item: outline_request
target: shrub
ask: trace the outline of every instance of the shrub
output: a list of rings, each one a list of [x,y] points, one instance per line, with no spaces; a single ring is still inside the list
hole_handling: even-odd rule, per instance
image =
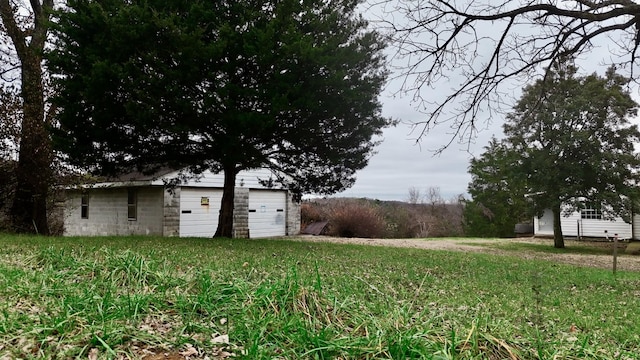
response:
[[[498,216],[490,209],[483,204],[477,201],[468,201],[464,210],[464,227],[465,235],[469,236],[484,237],[514,237],[514,228],[519,219],[519,216]],[[501,212],[505,214],[509,214],[502,207]]]
[[[323,214],[323,211],[317,203],[307,202],[303,202],[301,205],[301,223],[302,227],[303,227],[314,222],[326,220],[326,214]]]
[[[406,205],[408,204],[387,202],[382,204],[382,213],[386,223],[386,232],[385,237],[390,238],[413,238],[415,235],[412,226],[411,213]]]
[[[383,218],[376,207],[368,202],[353,200],[345,200],[337,202],[332,206],[329,216],[329,229],[328,233],[333,236],[346,237],[352,237],[375,238],[384,237],[386,224]]]

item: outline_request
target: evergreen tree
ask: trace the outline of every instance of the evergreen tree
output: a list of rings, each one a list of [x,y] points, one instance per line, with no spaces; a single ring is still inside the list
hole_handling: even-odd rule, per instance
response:
[[[545,80],[539,80],[524,89],[522,97],[508,116],[504,128],[509,157],[517,156],[516,161],[508,161],[509,166],[503,166],[497,177],[492,173],[483,172],[483,166],[471,166],[471,173],[485,184],[500,185],[503,178],[510,184],[513,194],[535,193],[532,204],[534,211],[539,214],[545,209],[551,209],[554,217],[554,247],[563,248],[564,244],[560,220],[563,213],[577,211],[588,206],[601,209],[605,218],[612,218],[616,216],[628,217],[631,203],[637,196],[638,171],[640,167],[640,160],[633,147],[640,139],[640,133],[636,125],[630,124],[629,119],[637,114],[637,105],[626,89],[627,80],[618,74],[610,67],[603,78],[595,74],[587,76],[576,76],[577,69],[571,63],[562,63],[553,67]],[[500,157],[500,147],[489,147],[494,156]],[[469,189],[478,187],[473,182]]]
[[[67,154],[69,162],[97,174],[112,175],[133,168],[147,172],[163,166],[184,167],[197,174],[207,169],[224,172],[225,181],[217,235],[231,237],[234,186],[237,173],[244,169],[267,167],[275,170],[270,185],[279,183],[298,192],[334,193],[353,184],[355,171],[364,167],[376,143],[373,139],[391,122],[380,115],[381,106],[377,98],[387,76],[382,53],[384,42],[355,11],[359,1],[349,0],[246,0],[229,2],[116,0],[103,1],[73,0],[59,16],[56,48],[49,56],[50,65],[58,80],[60,125],[55,137],[57,148]]]
[[[512,151],[507,142],[493,138],[485,148],[484,152],[480,157],[472,159],[469,169],[472,179],[468,187],[468,191],[473,200],[467,203],[464,210],[465,226],[465,234],[472,236],[501,237],[513,237],[515,224],[522,221],[531,215],[531,208],[524,196],[527,190],[526,181],[513,171],[519,167],[519,153]]]

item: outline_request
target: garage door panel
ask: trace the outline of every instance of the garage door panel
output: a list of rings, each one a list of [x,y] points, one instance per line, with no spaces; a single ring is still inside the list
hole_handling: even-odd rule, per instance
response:
[[[216,189],[211,189],[183,188],[180,197],[180,237],[213,237],[217,228],[222,196],[222,190]]]
[[[286,235],[286,191],[258,190],[250,190],[249,195],[249,227],[251,237],[265,237],[282,236]]]

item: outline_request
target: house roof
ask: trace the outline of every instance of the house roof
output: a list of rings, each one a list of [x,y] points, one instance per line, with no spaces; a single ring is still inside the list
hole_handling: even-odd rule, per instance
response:
[[[162,168],[153,173],[132,172],[109,178],[95,179],[95,181],[70,188],[116,188],[129,187],[152,186],[165,186],[169,185],[193,187],[199,187],[222,188],[224,185],[224,175],[222,172],[214,173],[208,170],[198,174],[190,174],[186,169],[178,170],[167,168]],[[253,189],[263,189],[282,190],[285,188],[279,186],[271,187],[264,184],[263,181],[269,179],[272,175],[271,169],[261,168],[260,169],[244,170],[238,173],[235,186],[246,187]]]
[[[145,173],[138,171],[134,171],[126,173],[112,177],[108,177],[103,180],[106,182],[119,182],[142,181],[152,181],[160,178],[173,172],[175,172],[178,170],[164,167],[159,169],[152,173]]]
[[[158,185],[164,184],[162,179],[174,177],[172,176],[180,171],[170,168],[161,168],[152,173],[145,173],[138,171],[133,171],[114,176],[97,178],[93,181],[73,186],[75,188],[107,188],[128,187]]]

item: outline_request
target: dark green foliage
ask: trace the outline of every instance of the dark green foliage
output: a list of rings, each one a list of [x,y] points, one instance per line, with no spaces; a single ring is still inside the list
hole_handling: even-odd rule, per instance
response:
[[[364,167],[376,142],[372,140],[390,121],[382,117],[377,97],[386,78],[382,53],[384,43],[355,12],[358,1],[346,0],[324,1],[245,1],[222,2],[190,1],[100,1],[73,0],[68,3],[68,10],[60,14],[56,33],[58,46],[49,56],[50,67],[58,77],[60,124],[55,137],[56,145],[74,165],[102,174],[114,174],[133,167],[147,172],[161,166],[186,167],[196,173],[209,169],[225,172],[225,193],[217,235],[230,236],[235,176],[240,170],[267,167],[277,171],[270,184],[281,183],[298,192],[334,193],[353,184],[355,171]]]
[[[514,235],[513,226],[515,223],[511,218],[509,214],[505,214],[503,218],[498,218],[494,213],[481,203],[472,201],[470,201],[465,205],[464,214],[464,231],[466,236],[475,237],[509,237]]]
[[[494,138],[485,148],[485,152],[478,158],[472,159],[469,169],[472,179],[468,187],[468,191],[473,200],[466,203],[464,211],[464,220],[465,234],[469,236],[494,237],[510,237],[514,235],[514,225],[528,218],[531,213],[531,207],[525,199],[526,184],[516,171],[519,165],[519,154],[513,152],[509,147],[508,143],[499,141]]]

